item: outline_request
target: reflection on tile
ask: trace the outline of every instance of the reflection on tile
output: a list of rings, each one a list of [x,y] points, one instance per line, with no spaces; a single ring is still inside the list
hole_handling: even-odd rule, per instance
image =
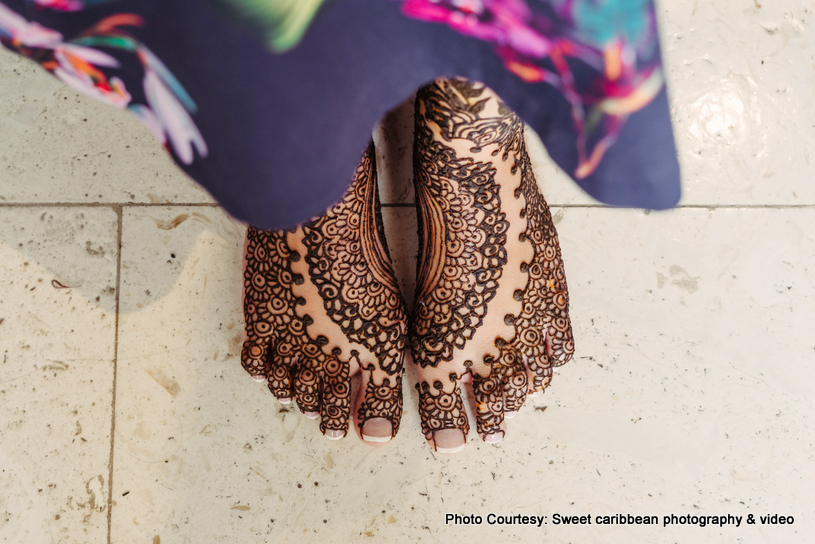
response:
[[[68,88],[35,64],[1,48],[0,56],[0,124],[5,140],[4,151],[0,156],[0,202],[78,202],[87,203],[110,202],[172,202],[193,203],[212,202],[212,198],[177,168],[168,155],[136,117],[82,95]]]
[[[812,68],[812,10],[793,0],[745,3],[734,0],[713,2],[665,2],[660,22],[674,125],[683,177],[686,204],[815,204],[815,187],[811,182],[811,145],[815,105],[811,99],[811,90],[815,85],[815,72]]]
[[[59,542],[69,544],[105,541],[106,535],[115,323],[115,297],[117,249],[117,215],[107,208],[28,208],[3,210],[0,219],[0,347],[0,464],[0,542]]]

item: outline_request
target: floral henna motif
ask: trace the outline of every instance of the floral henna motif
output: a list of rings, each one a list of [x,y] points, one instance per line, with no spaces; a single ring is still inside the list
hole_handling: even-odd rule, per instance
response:
[[[525,357],[527,364],[534,375],[533,390],[538,391],[544,389],[551,381],[553,366],[563,365],[571,359],[574,352],[574,345],[568,309],[568,289],[557,234],[550,211],[537,185],[524,144],[517,159],[521,170],[521,185],[516,191],[516,196],[523,195],[526,201],[524,213],[528,225],[522,237],[531,241],[534,249],[533,261],[523,266],[528,275],[528,282],[524,291],[515,293],[516,300],[522,300],[522,312],[514,321],[516,332],[513,344]],[[550,339],[552,350],[551,358],[547,353],[546,336]]]
[[[360,429],[364,424],[369,418],[380,417],[390,420],[392,427],[392,436],[396,435],[400,424],[403,406],[402,385],[402,377],[401,373],[393,377],[393,386],[390,378],[384,378],[381,385],[377,385],[371,376],[366,387],[365,398],[358,411],[358,417]]]
[[[349,365],[338,360],[336,354],[326,360],[323,367],[322,404],[320,430],[325,434],[327,430],[341,431],[344,435],[347,431],[350,414],[350,402],[351,388],[349,370]]]
[[[477,430],[480,435],[487,435],[502,431],[500,427],[506,412],[513,412],[519,410],[525,400],[528,378],[520,353],[513,347],[498,341],[501,351],[498,359],[494,360],[488,356],[483,360],[490,366],[490,374],[485,377],[473,373],[473,391],[476,403],[477,419]]]
[[[444,94],[436,84],[420,89],[417,96],[414,159],[414,178],[420,213],[420,237],[421,251],[417,276],[417,311],[412,322],[411,348],[416,362],[422,365],[436,367],[439,363],[452,360],[454,347],[462,348],[481,324],[488,304],[494,297],[507,259],[505,245],[508,222],[501,208],[495,169],[491,163],[478,162],[469,157],[458,158],[454,149],[435,140],[420,107],[428,99],[440,103]]]
[[[568,362],[574,350],[568,310],[568,295],[560,250],[551,214],[537,186],[525,146],[522,121],[500,102],[496,113],[485,113],[489,105],[483,86],[458,80],[437,82],[420,90],[417,96],[414,161],[417,202],[419,207],[421,255],[417,278],[417,309],[411,325],[410,345],[418,365],[435,367],[452,359],[454,348],[462,348],[486,316],[488,303],[494,297],[507,260],[506,245],[507,219],[502,209],[494,162],[478,163],[473,157],[461,156],[443,142],[465,139],[473,143],[471,153],[480,153],[487,145],[496,145],[491,155],[509,164],[512,175],[520,174],[520,183],[515,192],[515,199],[524,198],[521,216],[527,222],[519,240],[532,245],[534,257],[519,268],[527,277],[525,288],[516,290],[513,297],[523,305],[519,316],[507,315],[504,321],[515,329],[512,339],[496,338],[499,358],[485,357],[486,373],[478,374],[471,360],[462,363],[473,378],[473,389],[477,405],[478,432],[483,436],[500,432],[505,413],[519,410],[528,390],[541,391],[551,381],[552,367]],[[419,385],[423,429],[428,438],[439,428],[463,428],[462,420],[455,420],[450,413],[461,414],[466,425],[466,416],[457,408],[461,399],[442,390],[441,382],[434,383],[435,395],[427,382]],[[459,372],[452,372],[449,380],[458,387]],[[527,368],[531,371],[533,382],[530,388]],[[439,127],[435,137],[430,124]],[[489,262],[489,273],[480,266]]]
[[[324,215],[303,226],[307,251],[306,257],[312,282],[318,287],[327,315],[340,326],[348,339],[369,349],[378,359],[380,368],[390,375],[401,373],[405,345],[406,319],[405,304],[398,287],[390,261],[382,224],[375,167],[373,144],[370,144],[355,175],[355,182],[342,201]]]
[[[436,391],[431,393],[431,386],[427,382],[417,383],[416,387],[420,395],[419,408],[421,419],[422,431],[428,440],[432,440],[436,431],[447,429],[461,429],[466,437],[469,431],[469,427],[458,381],[455,376],[451,376],[451,381],[455,383],[455,389],[449,393],[444,391],[442,382],[436,380],[432,387]]]
[[[370,375],[365,398],[359,412],[362,426],[368,418],[381,417],[391,420],[394,435],[398,429],[402,411],[401,384],[406,330],[406,310],[391,267],[380,214],[372,144],[370,145],[356,173],[353,184],[342,201],[322,216],[303,226],[309,280],[318,288],[326,314],[338,324],[349,341],[365,347],[377,357],[378,365],[369,365],[366,369],[372,372],[382,369],[388,376],[377,386]],[[339,438],[347,433],[350,416],[350,361],[339,360],[342,349],[336,347],[330,355],[325,350],[328,339],[308,330],[315,321],[307,314],[298,317],[296,307],[307,303],[297,294],[305,279],[292,271],[291,263],[300,260],[300,254],[289,245],[286,231],[270,232],[249,228],[247,235],[246,267],[244,274],[244,306],[247,336],[242,355],[242,364],[253,376],[267,378],[270,390],[279,398],[295,397],[300,410],[308,414],[321,413],[321,432],[332,438]],[[361,366],[359,351],[352,349],[349,356]]]
[[[243,346],[241,358],[243,367],[254,377],[267,379],[269,388],[277,398],[291,398],[293,393],[292,382],[293,367],[300,361],[312,361],[319,366],[324,356],[318,345],[307,336],[306,329],[311,321],[309,317],[299,318],[294,309],[305,301],[293,294],[293,287],[303,283],[303,277],[291,272],[290,262],[300,256],[288,248],[284,232],[271,232],[249,227],[247,231],[247,245],[244,275],[244,312],[246,327],[246,339]]]

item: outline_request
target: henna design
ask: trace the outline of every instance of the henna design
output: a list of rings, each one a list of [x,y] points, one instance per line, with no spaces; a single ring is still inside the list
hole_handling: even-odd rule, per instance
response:
[[[357,170],[354,183],[341,202],[324,215],[303,226],[307,251],[306,257],[312,282],[318,287],[327,315],[339,325],[349,340],[367,347],[378,359],[380,368],[392,376],[401,370],[405,346],[406,318],[405,304],[398,287],[390,261],[382,224],[377,182],[374,165],[375,157],[371,142]]]
[[[300,318],[295,311],[295,307],[305,302],[293,294],[293,287],[304,282],[302,276],[291,272],[291,261],[299,258],[299,254],[289,249],[283,231],[271,232],[249,227],[247,231],[247,245],[244,275],[244,312],[246,327],[246,336],[241,355],[242,366],[253,376],[267,378],[269,390],[278,398],[291,398],[293,394],[292,380],[293,368],[298,361],[312,361],[321,365],[323,355],[318,345],[307,336],[306,329],[312,320],[308,317]]]
[[[321,423],[319,428],[324,434],[328,430],[347,432],[350,415],[350,400],[351,388],[349,372],[349,365],[338,360],[335,355],[325,361],[323,371]]]
[[[431,392],[431,386],[427,382],[417,383],[416,387],[420,397],[419,408],[422,430],[428,440],[432,440],[435,432],[444,429],[461,429],[466,437],[469,431],[469,427],[459,385],[457,379],[451,379],[455,385],[454,390],[449,393],[444,391],[442,381],[435,381],[433,387],[437,393]]]
[[[523,139],[522,135],[523,125],[517,117],[503,102],[498,102],[498,116],[484,117],[480,116],[491,97],[480,99],[486,87],[482,84],[460,79],[441,79],[422,89],[421,99],[425,104],[425,119],[439,126],[442,138],[448,142],[454,139],[468,139],[475,145],[469,150],[473,153],[480,153],[484,147],[498,143],[497,149],[492,152],[492,157],[502,152],[502,160],[506,161],[510,154],[518,155]]]
[[[391,421],[394,436],[398,429],[402,411],[401,382],[406,330],[406,310],[393,273],[384,236],[374,164],[374,152],[372,143],[364,154],[351,186],[342,201],[321,216],[303,226],[305,254],[309,280],[319,289],[324,311],[341,329],[349,341],[365,347],[377,358],[378,364],[367,367],[372,373],[360,411],[361,425],[370,417],[384,417]],[[242,365],[253,376],[266,378],[271,391],[280,399],[295,397],[300,410],[307,413],[320,412],[322,432],[339,431],[346,435],[350,418],[350,361],[340,361],[341,350],[337,347],[331,355],[324,351],[329,339],[309,330],[315,321],[308,314],[298,317],[296,307],[307,303],[297,292],[306,279],[292,271],[291,263],[300,260],[300,254],[290,246],[285,231],[268,232],[250,227],[247,232],[246,266],[244,273],[244,310],[247,336],[242,353]],[[389,375],[377,387],[373,380],[377,369]],[[359,351],[351,349],[350,356],[359,364]]]
[[[400,424],[403,406],[402,383],[402,374],[400,373],[392,377],[394,383],[391,386],[391,378],[384,378],[381,385],[377,385],[372,378],[367,383],[365,394],[365,398],[358,411],[359,427],[363,427],[365,421],[371,418],[380,417],[390,420],[392,427],[392,436],[396,435]]]
[[[453,359],[453,347],[462,348],[481,324],[488,304],[496,294],[503,267],[507,261],[505,246],[508,223],[501,208],[495,176],[496,170],[491,164],[478,162],[469,157],[458,158],[454,150],[435,139],[420,110],[420,104],[432,98],[439,108],[445,95],[436,84],[421,88],[417,96],[414,151],[414,180],[420,213],[420,256],[417,275],[417,311],[412,322],[411,348],[416,362],[424,366],[434,366]]]
[[[574,343],[568,309],[569,297],[562,257],[556,231],[549,208],[536,182],[524,143],[517,160],[521,169],[521,184],[515,195],[523,195],[526,201],[524,213],[528,224],[523,237],[531,241],[534,249],[533,262],[525,265],[528,281],[524,291],[514,295],[522,301],[522,312],[514,321],[516,332],[513,344],[526,358],[527,364],[534,375],[533,390],[538,391],[548,386],[552,376],[552,367],[563,365],[571,359],[574,352]],[[551,339],[552,357],[547,355],[546,336]]]
[[[420,260],[417,276],[417,307],[411,325],[410,345],[416,362],[424,368],[452,362],[454,349],[463,347],[481,324],[496,293],[507,258],[506,252],[508,223],[500,198],[495,163],[479,162],[444,143],[464,139],[473,143],[470,153],[480,153],[488,146],[495,145],[490,155],[508,164],[511,175],[520,174],[520,182],[514,194],[516,199],[524,198],[521,216],[527,223],[519,241],[529,241],[535,254],[530,262],[522,264],[520,271],[527,275],[525,287],[514,292],[514,298],[523,304],[519,316],[508,315],[505,322],[513,327],[514,335],[507,341],[499,337],[495,344],[499,351],[497,360],[485,355],[484,366],[474,367],[472,361],[462,361],[464,370],[472,375],[477,408],[477,430],[482,436],[500,432],[505,413],[519,410],[529,390],[543,390],[551,381],[552,367],[568,362],[574,350],[568,310],[568,294],[557,236],[549,209],[537,186],[526,149],[522,121],[499,101],[496,114],[485,115],[491,96],[484,97],[485,86],[460,80],[440,80],[420,90],[417,95],[414,158],[414,179],[420,216]],[[427,382],[419,384],[423,431],[430,439],[434,431],[443,428],[466,428],[466,415],[460,411],[462,419],[451,417],[460,402],[442,390],[442,382],[434,382],[435,395]],[[457,392],[460,369],[448,374]],[[534,377],[529,388],[527,367]],[[551,357],[547,351],[547,337],[551,348]]]
[[[505,412],[510,412],[519,410],[525,400],[528,378],[520,353],[512,346],[499,342],[501,345],[499,358],[495,360],[488,356],[483,359],[490,367],[490,375],[482,376],[473,372],[473,391],[476,403],[477,421],[477,432],[482,435],[487,435],[502,431],[500,426],[504,419]]]

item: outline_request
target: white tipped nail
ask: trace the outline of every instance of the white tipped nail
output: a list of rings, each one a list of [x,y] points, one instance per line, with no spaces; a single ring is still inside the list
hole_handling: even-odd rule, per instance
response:
[[[507,419],[511,419],[517,416],[518,411],[510,411],[510,412],[506,412],[504,413],[504,417]]]
[[[462,444],[456,447],[448,448],[436,447],[436,451],[439,453],[448,454],[452,454],[460,452],[464,449],[466,444]]]
[[[293,401],[289,398],[279,398],[278,400],[281,404],[286,405],[291,403]]]
[[[320,416],[319,412],[314,411],[316,412],[304,412],[304,416],[309,419],[316,419]]]
[[[536,391],[534,392],[529,394],[528,397],[531,398],[535,398],[540,397],[543,393],[543,391]]]
[[[331,440],[338,440],[342,439],[345,435],[346,434],[342,431],[338,430],[327,430],[325,433],[326,438],[330,439]]]
[[[266,377],[261,375],[253,375],[252,378],[255,381],[259,383],[265,383],[266,381]]]
[[[484,442],[494,444],[502,441],[504,437],[504,432],[497,432],[495,433],[486,435],[484,438]]]
[[[362,433],[362,437],[364,441],[378,443],[385,443],[390,441],[392,437],[386,437],[370,436],[363,434]]]

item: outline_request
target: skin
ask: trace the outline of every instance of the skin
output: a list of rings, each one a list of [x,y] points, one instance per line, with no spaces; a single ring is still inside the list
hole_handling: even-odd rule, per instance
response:
[[[574,350],[568,311],[568,294],[557,237],[549,210],[536,184],[524,143],[522,123],[487,87],[461,80],[440,80],[419,90],[416,100],[414,166],[420,237],[415,311],[409,320],[394,275],[381,222],[372,144],[368,148],[343,200],[324,214],[292,231],[271,232],[248,228],[243,294],[247,336],[242,355],[243,367],[285,404],[294,400],[307,417],[321,419],[320,430],[334,440],[346,435],[352,416],[360,438],[374,445],[388,441],[397,433],[401,416],[403,357],[408,344],[417,365],[422,430],[430,445],[443,454],[462,450],[470,427],[461,395],[462,384],[471,382],[476,404],[476,430],[483,440],[493,443],[502,440],[507,428],[505,421],[520,409],[528,393],[539,394],[551,381],[552,367],[569,361]],[[350,400],[350,377],[359,372],[363,381],[358,398]]]

